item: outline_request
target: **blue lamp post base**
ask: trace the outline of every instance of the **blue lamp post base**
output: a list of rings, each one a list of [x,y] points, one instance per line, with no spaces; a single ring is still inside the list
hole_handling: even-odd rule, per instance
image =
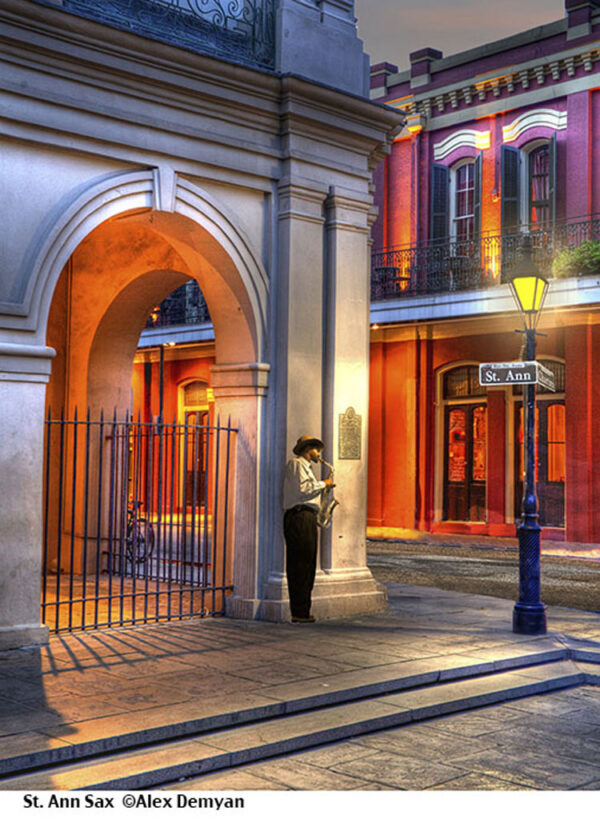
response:
[[[546,608],[544,604],[537,606],[530,606],[518,603],[514,605],[513,614],[513,633],[532,635],[542,635],[547,633]]]
[[[537,522],[537,513],[526,513],[522,525],[517,529],[519,545],[519,574],[520,584],[519,599],[513,608],[513,632],[523,634],[534,635],[545,634],[547,630],[546,613],[546,607],[540,600],[540,536],[541,528]],[[526,501],[531,504],[530,498]]]

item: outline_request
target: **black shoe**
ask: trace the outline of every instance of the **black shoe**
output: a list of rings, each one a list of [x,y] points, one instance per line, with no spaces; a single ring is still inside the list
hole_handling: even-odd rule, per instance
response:
[[[300,617],[292,616],[291,618],[291,622],[294,623],[314,623],[315,621],[315,617],[311,615],[307,617]]]

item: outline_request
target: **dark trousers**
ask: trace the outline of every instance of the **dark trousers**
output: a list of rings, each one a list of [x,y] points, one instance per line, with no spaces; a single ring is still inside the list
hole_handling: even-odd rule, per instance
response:
[[[286,562],[287,578],[291,612],[293,617],[300,617],[307,618],[310,614],[311,602],[311,594],[315,578],[318,538],[317,514],[316,510],[305,507],[299,508],[295,507],[286,511],[284,517],[284,533],[286,544]]]

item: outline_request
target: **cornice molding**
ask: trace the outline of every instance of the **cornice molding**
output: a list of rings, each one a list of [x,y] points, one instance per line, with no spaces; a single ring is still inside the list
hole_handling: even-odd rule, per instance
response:
[[[502,93],[517,95],[534,87],[538,88],[545,85],[547,80],[552,80],[551,85],[574,78],[581,67],[587,74],[600,68],[596,65],[600,60],[600,47],[595,46],[580,50],[571,50],[548,57],[540,61],[532,61],[501,72],[491,72],[484,75],[477,75],[466,83],[461,83],[405,96],[395,100],[388,100],[386,104],[401,111],[406,115],[420,114],[426,117],[430,127],[435,125],[434,114],[439,115],[448,110],[457,111],[460,106],[476,106],[489,100],[499,98]]]

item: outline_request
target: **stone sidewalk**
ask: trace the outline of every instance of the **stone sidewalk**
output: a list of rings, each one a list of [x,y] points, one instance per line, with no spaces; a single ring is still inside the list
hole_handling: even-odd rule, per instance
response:
[[[72,765],[50,775],[48,768],[95,758],[129,748],[149,747],[184,739],[195,746],[195,771],[179,752],[177,766],[159,771],[168,758],[164,749],[152,749],[153,766],[137,764],[126,787],[169,785],[169,780],[215,770],[204,788],[237,788],[240,775],[218,769],[252,762],[249,788],[433,788],[457,781],[451,788],[470,788],[480,779],[483,788],[567,788],[593,787],[600,761],[600,699],[595,696],[600,670],[600,614],[549,607],[549,635],[541,638],[518,637],[511,632],[512,601],[391,583],[387,612],[353,618],[333,619],[305,625],[206,619],[52,637],[49,647],[0,653],[0,774],[0,789],[96,786],[121,788],[103,765],[102,777],[81,776],[76,784]],[[493,765],[502,761],[497,748],[506,745],[518,752],[519,734],[539,737],[539,748],[551,744],[550,772],[557,770],[556,760],[566,761],[559,780],[522,779]],[[445,756],[428,778],[380,780],[392,753],[409,773],[411,762],[434,750],[428,734],[452,747],[452,757]],[[271,778],[278,764],[264,758],[304,750],[287,758],[282,768],[294,776],[316,767],[326,771],[334,766],[335,780],[308,786]],[[554,715],[573,715],[574,726],[547,724]],[[489,759],[487,770],[478,772],[473,763],[483,751]],[[572,742],[570,748],[552,738],[555,733]],[[523,716],[536,722],[522,733]],[[332,747],[322,748],[330,740],[347,740]],[[581,740],[579,760],[571,747]],[[134,783],[144,771],[146,782]]]

